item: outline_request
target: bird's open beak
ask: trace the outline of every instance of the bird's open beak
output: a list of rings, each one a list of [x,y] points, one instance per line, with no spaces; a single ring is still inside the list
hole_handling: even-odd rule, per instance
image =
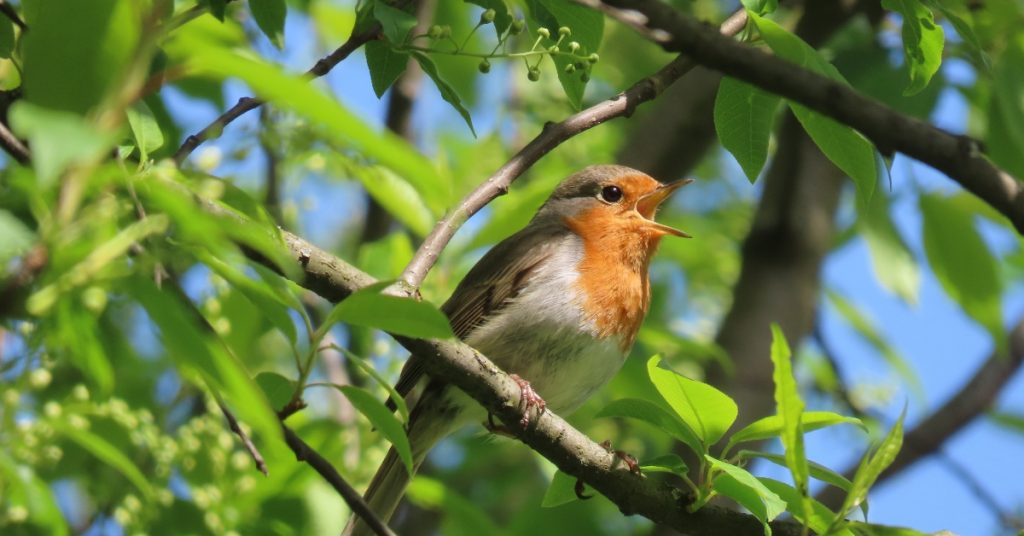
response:
[[[656,229],[666,234],[689,238],[692,236],[685,232],[663,224],[654,221],[654,217],[659,206],[664,201],[674,192],[680,188],[688,184],[693,182],[693,179],[684,179],[663,185],[640,198],[637,203],[636,209],[640,215],[644,217],[654,229]]]

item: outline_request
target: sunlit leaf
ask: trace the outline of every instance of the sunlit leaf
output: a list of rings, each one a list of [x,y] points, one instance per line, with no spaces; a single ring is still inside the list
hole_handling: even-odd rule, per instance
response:
[[[410,32],[416,24],[416,18],[411,14],[398,8],[392,7],[383,1],[373,2],[373,15],[380,23],[384,34],[391,43],[395,45],[400,45],[404,44]]]
[[[744,469],[708,455],[703,456],[719,474],[714,477],[712,485],[717,492],[731,498],[748,510],[763,523],[766,535],[771,535],[771,530],[768,524],[786,510],[786,503],[779,496],[769,489],[755,477]]]
[[[783,422],[780,416],[773,415],[755,421],[732,435],[729,440],[729,447],[743,442],[763,440],[778,436],[783,432]],[[840,424],[853,424],[867,431],[866,427],[859,419],[825,411],[804,412],[800,419],[802,431],[806,432]]]
[[[778,6],[778,0],[742,0],[742,3],[745,8],[759,15],[765,15],[774,12]]]
[[[821,503],[812,499],[810,501],[810,512],[808,516],[806,497],[802,496],[795,488],[779,481],[768,478],[757,477],[761,483],[785,501],[787,510],[797,520],[806,525],[817,534],[828,534],[832,536],[853,536],[852,532],[844,527],[840,527],[829,532],[828,530],[830,522],[835,514]]]
[[[604,17],[599,11],[574,3],[557,0],[528,0],[530,15],[536,23],[531,25],[535,38],[540,35],[535,32],[540,26],[549,29],[550,37],[542,39],[541,46],[547,48],[555,45],[559,37],[558,28],[567,27],[573,32],[564,42],[576,41],[581,45],[577,54],[584,57],[599,50],[604,29]],[[566,73],[566,67],[578,61],[560,54],[552,57],[556,72],[564,91],[572,106],[577,110],[582,108],[584,93],[587,83],[582,77],[583,69],[570,73]]]
[[[289,311],[289,304],[283,300],[266,285],[245,275],[241,271],[227,263],[207,253],[197,252],[200,260],[228,282],[256,306],[257,314],[264,316],[278,329],[285,335],[293,347],[297,342],[297,331]]]
[[[804,443],[801,420],[805,405],[799,394],[799,390],[792,370],[792,353],[784,334],[778,324],[772,322],[771,329],[772,333],[771,358],[773,365],[774,398],[776,403],[776,412],[782,419],[782,430],[781,437],[786,465],[791,471],[796,488],[801,495],[805,497],[809,494],[808,486],[809,472]]]
[[[852,486],[852,482],[842,475],[820,464],[808,460],[809,473],[811,477],[839,488],[845,491],[849,491]],[[757,458],[764,459],[783,467],[787,467],[787,463],[785,457],[777,454],[762,452],[744,450],[737,453],[737,456],[744,459]]]
[[[329,314],[326,325],[341,322],[380,329],[391,333],[418,338],[450,338],[454,336],[447,318],[434,306],[428,302],[386,295],[380,292],[385,284],[378,284],[354,293],[336,306]]]
[[[905,61],[907,65],[910,78],[910,82],[904,91],[904,95],[913,95],[924,89],[941,65],[943,48],[945,38],[943,28],[934,21],[931,10],[918,0],[882,0],[883,8],[901,13],[903,19],[902,34]]]
[[[686,475],[688,471],[688,466],[682,458],[675,454],[667,454],[645,460],[639,464],[641,471],[645,473],[652,472],[665,472],[680,475]]]
[[[335,386],[364,417],[390,441],[409,473],[413,474],[413,461],[411,447],[403,425],[385,405],[365,390],[352,386]]]
[[[648,375],[661,396],[677,414],[679,418],[693,430],[701,440],[705,453],[707,447],[717,442],[734,422],[738,413],[738,408],[732,399],[710,385],[687,378],[669,370],[659,368],[660,356],[654,356],[647,363]]]
[[[463,104],[459,96],[454,89],[441,75],[432,59],[424,53],[417,51],[411,51],[412,57],[415,59],[422,69],[434,83],[440,93],[442,98],[452,106],[460,115],[465,121],[474,137],[476,136],[475,130],[469,110]]]
[[[149,154],[163,146],[164,140],[163,134],[157,121],[149,107],[144,102],[138,101],[126,110],[128,121],[140,153],[140,158],[143,162],[148,159]]]
[[[903,425],[906,414],[905,406],[899,418],[874,451],[866,455],[858,466],[849,491],[834,519],[833,524],[839,523],[853,508],[860,505],[866,500],[869,489],[885,469],[894,461],[902,446],[903,440]]]
[[[271,372],[262,372],[257,374],[254,380],[264,394],[273,409],[279,410],[285,407],[295,392],[296,386],[296,382],[288,379],[279,374]]]
[[[69,165],[92,161],[107,151],[113,144],[115,138],[108,133],[103,133],[74,113],[43,108],[27,102],[16,102],[11,106],[10,113],[11,127],[15,133],[28,140],[33,152],[32,164],[42,187],[52,186],[59,176]]]
[[[613,401],[603,408],[596,416],[601,417],[614,417],[635,419],[652,425],[661,431],[671,435],[691,448],[696,454],[701,455],[707,452],[707,448],[694,430],[681,420],[653,402],[640,399],[626,398]]]

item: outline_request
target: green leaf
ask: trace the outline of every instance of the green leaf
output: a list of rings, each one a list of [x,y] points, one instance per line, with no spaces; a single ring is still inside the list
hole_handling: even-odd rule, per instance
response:
[[[403,425],[387,407],[368,392],[353,386],[335,386],[360,413],[364,415],[375,428],[379,430],[391,442],[410,475],[414,473],[411,447]]]
[[[774,398],[776,403],[776,414],[781,417],[783,426],[781,436],[786,464],[791,471],[796,488],[803,497],[808,497],[809,469],[804,444],[801,421],[805,405],[800,396],[798,386],[792,370],[792,353],[784,334],[778,324],[772,322],[771,329],[772,333],[771,358],[773,365]]]
[[[834,164],[855,181],[859,202],[866,203],[870,198],[877,182],[877,168],[872,144],[859,133],[850,128],[794,102],[789,102],[790,107],[801,124],[815,143]],[[845,80],[839,72],[813,48],[801,39],[770,20],[751,14],[751,18],[757,26],[761,35],[775,53],[786,60],[845,84]]]
[[[382,1],[378,1],[373,4],[373,12],[374,16],[381,24],[382,29],[385,36],[393,45],[400,45],[404,44],[410,32],[416,26],[416,18],[411,14],[393,7]]]
[[[964,17],[972,17],[962,1],[956,0],[952,2],[945,0],[927,0],[927,3],[937,10],[949,21],[963,41],[967,44],[974,59],[977,64],[987,69],[991,67],[990,62],[972,25]]]
[[[727,447],[724,452],[728,452],[732,446],[743,442],[758,441],[778,436],[783,432],[783,422],[780,416],[774,415],[753,422],[731,436]],[[806,432],[841,424],[853,424],[867,432],[866,426],[857,418],[840,415],[832,412],[820,411],[804,412],[800,419],[802,431]]]
[[[151,498],[155,495],[149,480],[125,453],[121,452],[117,447],[102,437],[87,430],[75,428],[64,422],[55,427],[59,433],[120,473],[140,491],[144,497]]]
[[[765,15],[774,12],[778,6],[778,0],[742,0],[743,6],[748,10],[760,15]]]
[[[1024,414],[1017,414],[1006,412],[993,412],[988,414],[988,417],[997,424],[1009,430],[1015,431],[1019,433],[1024,433]]]
[[[200,4],[207,4],[212,15],[221,22],[224,22],[226,12],[227,2],[231,0],[200,0]]]
[[[645,461],[639,464],[642,472],[665,472],[678,475],[686,475],[688,472],[688,466],[682,458],[675,454],[666,454]]]
[[[595,417],[614,417],[635,419],[652,425],[664,432],[668,433],[688,446],[698,455],[702,455],[707,452],[707,448],[694,430],[681,420],[653,402],[640,399],[626,398],[613,401],[603,408]]]
[[[381,376],[371,364],[361,357],[351,352],[346,349],[342,348],[350,363],[355,364],[358,368],[371,377],[388,392],[389,396],[394,403],[403,422],[408,422],[410,414],[404,397],[399,394],[390,381]]]
[[[17,505],[27,508],[29,515],[27,522],[35,528],[43,528],[46,534],[53,536],[64,536],[68,534],[68,523],[59,508],[53,493],[47,482],[36,475],[30,467],[24,464],[20,464],[10,457],[4,450],[0,450],[0,480],[4,481],[7,486],[6,507]]]
[[[881,190],[865,205],[858,206],[857,228],[867,244],[875,277],[886,290],[898,296],[909,304],[916,304],[920,287],[921,279],[920,269],[914,256],[893,223],[890,212],[889,196]]]
[[[12,21],[5,16],[0,18],[0,58],[10,58],[14,49],[15,39],[14,26]]]
[[[88,283],[107,266],[113,262],[121,260],[130,247],[151,235],[163,233],[169,225],[169,219],[164,214],[155,214],[133,223],[105,242],[97,246],[81,261],[60,276],[58,280],[33,293],[26,302],[26,308],[31,314],[39,316],[49,311],[58,300],[61,294]]]
[[[495,13],[495,18],[493,23],[497,36],[500,38],[510,26],[513,21],[513,16],[508,7],[503,0],[464,0],[468,3],[474,4],[485,9],[494,9]]]
[[[1016,39],[1008,41],[1006,48],[996,62],[993,74],[992,96],[989,100],[988,129],[986,140],[991,146],[992,159],[1020,176],[1024,171],[1024,103],[1019,97],[1024,90],[1024,72],[1018,66],[1024,63],[1024,40]]]
[[[684,422],[696,433],[704,447],[700,452],[707,452],[706,447],[715,444],[724,434],[736,419],[738,412],[738,408],[732,399],[712,386],[687,378],[669,370],[658,368],[660,357],[655,355],[647,363],[648,375],[661,396]]]
[[[731,498],[748,510],[763,523],[766,536],[770,536],[771,530],[768,524],[786,510],[786,503],[776,494],[769,489],[755,477],[744,469],[708,455],[703,456],[719,474],[713,477],[712,487],[717,492]]]
[[[810,515],[807,514],[807,503],[802,495],[794,488],[782,482],[768,478],[758,477],[760,482],[786,502],[787,511],[791,513],[796,520],[804,524],[813,530],[815,534],[827,534],[831,536],[853,536],[852,532],[844,527],[828,532],[830,520],[834,517],[834,513],[821,503],[812,499],[810,501]]]
[[[546,508],[550,508],[578,500],[576,493],[576,478],[559,470],[555,472],[542,500],[541,507]]]
[[[4,237],[0,242],[0,274],[4,273],[3,269],[11,259],[27,252],[35,240],[35,233],[26,226],[22,221],[6,210],[0,209],[0,237]]]
[[[196,254],[201,261],[226,280],[236,289],[242,293],[256,308],[257,313],[264,316],[287,337],[293,347],[297,342],[297,331],[289,311],[289,304],[283,300],[267,286],[247,276],[239,270],[210,254],[197,249]],[[274,405],[277,410],[281,407]]]
[[[364,46],[366,59],[373,88],[378,98],[382,97],[385,92],[405,70],[408,64],[409,57],[407,53],[394,51],[389,44],[381,41],[371,41]]]
[[[902,445],[903,439],[903,425],[906,414],[905,406],[899,418],[874,451],[864,457],[857,469],[849,491],[833,521],[833,526],[844,519],[851,509],[861,504],[867,497],[869,489],[875,482],[879,476],[895,459]],[[868,511],[864,506],[865,517]]]
[[[913,95],[923,90],[941,65],[944,42],[944,32],[941,26],[935,23],[932,12],[918,0],[882,0],[883,8],[901,13],[903,19],[902,34],[905,61],[909,72],[910,82],[904,91],[903,95]]]
[[[261,372],[253,379],[264,394],[271,406],[275,410],[279,410],[285,407],[291,399],[296,390],[297,382],[290,380],[279,374],[272,372]]]
[[[126,110],[127,119],[140,153],[140,158],[143,162],[148,159],[149,154],[163,146],[165,140],[155,117],[147,105],[139,100]]]
[[[380,166],[364,166],[354,170],[354,176],[362,183],[368,194],[393,216],[417,236],[424,237],[429,233],[433,226],[435,219],[431,209],[424,203],[424,199],[413,185],[387,168]]]
[[[34,155],[32,162],[40,185],[45,188],[52,186],[60,175],[67,167],[97,159],[113,145],[114,138],[108,134],[99,132],[96,128],[74,113],[43,108],[24,101],[19,101],[12,105],[10,111],[11,127],[15,133],[27,139]]]
[[[285,20],[287,15],[287,6],[285,0],[249,0],[250,9],[257,24],[261,30],[275,47],[279,49],[283,49]]]
[[[1002,281],[996,261],[976,229],[973,216],[948,198],[929,194],[920,196],[920,206],[923,216],[923,240],[926,254],[931,268],[947,294],[955,301],[961,305],[966,313],[991,333],[999,350],[1005,349],[1007,343],[1003,323],[1001,304]]]
[[[874,348],[887,364],[895,370],[908,386],[916,398],[921,401],[925,400],[924,388],[920,379],[911,366],[888,342],[869,317],[863,314],[856,306],[834,291],[828,290],[826,294],[832,304],[840,314],[854,329],[862,339]]]
[[[765,164],[773,120],[780,98],[753,86],[732,78],[724,77],[720,84],[714,106],[714,120],[716,131],[722,146],[732,154],[741,166],[750,182],[754,183]]]
[[[223,395],[229,404],[237,413],[239,420],[251,426],[255,432],[265,440],[261,445],[264,455],[270,457],[266,451],[280,450],[278,445],[282,444],[280,425],[276,415],[259,387],[245,368],[216,336],[211,329],[202,326],[203,318],[195,306],[176,294],[158,289],[152,281],[143,277],[136,277],[126,282],[125,288],[143,307],[160,332],[161,338],[170,356],[183,371],[189,373],[198,373],[213,390]]]
[[[139,2],[116,0],[27,0],[24,4],[27,26],[32,29],[23,35],[24,66],[23,87],[26,101],[42,107],[83,114],[101,102],[108,92],[115,89],[128,62],[136,52],[142,26]]]
[[[344,322],[355,325],[377,328],[390,333],[417,338],[438,338],[442,339],[454,337],[448,319],[434,306],[428,302],[382,294],[381,290],[389,284],[385,281],[357,291],[337,305],[328,316],[325,326],[330,326],[337,322]]]
[[[439,176],[434,165],[405,140],[390,131],[377,131],[305,78],[286,74],[278,67],[235,52],[210,42],[207,36],[198,32],[189,33],[191,23],[174,32],[166,48],[170,54],[185,58],[197,71],[219,78],[237,77],[248,83],[258,95],[281,108],[293,111],[326,131],[329,139],[345,147],[353,147],[364,156],[390,168],[412,184],[429,205],[441,207],[447,205],[447,192],[451,191],[448,182]]]
[[[824,466],[808,460],[809,474],[814,478],[839,488],[845,491],[849,491],[852,486],[852,482],[842,475]],[[787,463],[785,457],[780,455],[755,451],[743,450],[736,454],[741,459],[759,458],[764,459],[783,467],[787,467]]]
[[[874,147],[864,136],[847,126],[798,104],[790,102],[789,106],[812,140],[833,163],[853,180],[856,185],[859,204],[867,204],[873,194],[877,181],[877,170]]]
[[[599,50],[604,30],[604,17],[600,12],[578,4],[561,0],[527,0],[531,16],[538,23],[530,25],[537,37],[536,30],[541,26],[549,29],[551,37],[543,39],[541,45],[545,48],[555,45],[559,37],[558,30],[563,26],[571,29],[572,35],[563,41],[563,45],[574,40],[581,45],[577,54],[584,57]],[[574,109],[578,110],[582,108],[584,94],[587,82],[582,81],[582,72],[565,73],[566,66],[577,61],[565,55],[557,55],[552,57],[557,75],[565,93]]]
[[[412,51],[411,54],[423,70],[433,81],[440,93],[442,98],[451,105],[462,117],[470,129],[474,137],[476,136],[470,113],[463,105],[460,98],[453,88],[442,78],[435,63],[424,53],[417,51]]]

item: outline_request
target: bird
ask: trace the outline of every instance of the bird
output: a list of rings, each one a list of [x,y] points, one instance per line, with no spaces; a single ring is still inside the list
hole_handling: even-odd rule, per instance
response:
[[[563,179],[525,227],[494,246],[473,266],[441,308],[449,320],[454,334],[508,372],[521,388],[522,427],[529,424],[529,415],[549,410],[565,415],[576,409],[619,371],[630,351],[650,303],[649,265],[661,239],[666,236],[691,237],[687,233],[654,221],[659,205],[690,179],[664,184],[640,171],[620,165],[593,165]],[[459,389],[426,375],[425,359],[412,354],[400,374],[395,390],[411,401],[407,429],[415,470],[438,441],[469,423],[489,418],[484,409]],[[368,487],[364,499],[380,520],[387,522],[398,505],[411,478],[392,447]],[[343,534],[358,536],[373,533],[362,520],[353,514]]]

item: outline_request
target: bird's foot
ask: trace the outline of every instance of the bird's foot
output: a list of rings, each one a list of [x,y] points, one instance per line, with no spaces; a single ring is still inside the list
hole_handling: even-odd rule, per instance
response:
[[[617,460],[625,464],[631,473],[638,475],[642,475],[637,459],[633,456],[625,451],[612,449],[611,440],[606,440],[600,444],[604,449],[610,453],[614,454]]]
[[[523,379],[516,374],[511,374],[510,378],[516,382],[520,386],[521,394],[519,408],[522,412],[522,417],[519,424],[524,430],[530,424],[530,410],[535,408],[537,418],[544,414],[546,407],[546,403],[532,387],[528,381]]]

